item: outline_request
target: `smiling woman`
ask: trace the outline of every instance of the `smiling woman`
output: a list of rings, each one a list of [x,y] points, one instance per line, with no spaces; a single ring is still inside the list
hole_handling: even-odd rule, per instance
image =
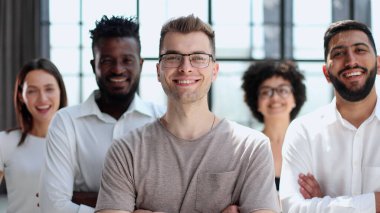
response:
[[[281,151],[285,133],[290,123],[297,115],[306,100],[306,90],[303,81],[304,77],[298,69],[297,65],[290,61],[283,61],[279,62],[271,61],[265,61],[256,64],[252,64],[244,74],[242,87],[245,93],[245,101],[255,118],[264,124],[264,129],[261,131],[268,136],[270,140],[275,166],[276,183],[277,191],[279,188],[279,182],[281,170],[282,158]]]
[[[14,93],[14,103],[19,127],[11,130],[0,132],[0,180],[5,176],[8,195],[8,207],[7,212],[13,212],[17,213],[28,212],[41,212],[37,205],[37,199],[35,196],[38,191],[39,179],[41,167],[44,159],[45,138],[50,121],[57,110],[67,105],[67,99],[64,84],[61,76],[58,70],[53,63],[45,59],[35,59],[25,64],[22,68],[17,77]]]

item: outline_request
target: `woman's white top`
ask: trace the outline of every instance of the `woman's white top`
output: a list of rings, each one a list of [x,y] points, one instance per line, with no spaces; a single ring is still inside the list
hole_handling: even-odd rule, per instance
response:
[[[0,169],[4,174],[6,182],[8,201],[7,213],[35,213],[40,212],[36,195],[38,191],[38,187],[41,169],[44,160],[45,152],[45,139],[28,134],[24,142],[21,146],[17,146],[21,136],[20,130],[15,130],[8,133],[4,131],[0,133]]]

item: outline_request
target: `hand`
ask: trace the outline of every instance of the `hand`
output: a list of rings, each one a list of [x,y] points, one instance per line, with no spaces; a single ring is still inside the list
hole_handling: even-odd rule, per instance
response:
[[[322,198],[323,196],[318,182],[314,177],[313,175],[309,173],[306,175],[301,173],[299,176],[298,182],[300,186],[300,192],[303,196],[306,199],[310,199],[316,197]]]
[[[231,205],[229,206],[222,211],[222,213],[239,213],[238,206],[236,205]]]
[[[97,200],[98,193],[96,192],[78,192],[74,191],[73,194],[72,198],[72,202],[79,205],[81,204],[89,206],[95,208]]]

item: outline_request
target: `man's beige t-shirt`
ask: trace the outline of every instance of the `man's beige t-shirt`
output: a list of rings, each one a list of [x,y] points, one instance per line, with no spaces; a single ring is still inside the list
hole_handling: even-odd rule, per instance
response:
[[[261,209],[279,211],[278,199],[274,183],[274,167],[268,138],[257,131],[224,119],[212,130],[198,139],[189,141],[178,138],[171,134],[158,120],[134,131],[117,141],[112,145],[107,155],[102,177],[102,181],[96,210],[107,209],[118,209],[132,212],[136,209],[141,209],[171,213],[180,212],[220,212],[229,205],[233,204],[238,205],[241,213],[251,212]]]

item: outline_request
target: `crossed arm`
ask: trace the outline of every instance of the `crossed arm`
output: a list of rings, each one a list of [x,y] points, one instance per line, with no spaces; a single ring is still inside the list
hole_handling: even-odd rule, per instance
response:
[[[313,175],[309,173],[305,174],[300,173],[298,181],[300,188],[300,192],[305,199],[311,199],[317,197],[321,198],[325,196],[324,195],[321,190],[320,186],[318,182]],[[380,192],[375,192],[376,212],[380,212]]]
[[[222,211],[222,213],[239,213],[238,206],[234,205],[231,205]],[[119,210],[103,210],[101,211],[96,212],[98,213],[131,213],[131,212]],[[162,212],[154,212],[146,210],[137,210],[132,213],[164,213]],[[266,210],[258,210],[253,213],[273,213],[272,211]]]

